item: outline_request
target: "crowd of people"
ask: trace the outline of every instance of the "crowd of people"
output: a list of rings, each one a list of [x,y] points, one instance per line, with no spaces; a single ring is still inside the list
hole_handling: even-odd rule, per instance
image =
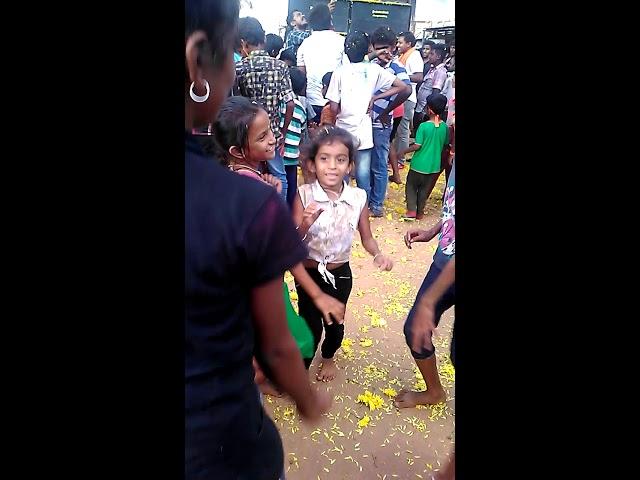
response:
[[[388,181],[402,182],[398,171],[410,163],[405,189],[407,206],[404,220],[422,219],[426,202],[443,170],[447,178],[441,221],[431,229],[410,228],[404,238],[407,247],[439,237],[438,248],[404,327],[406,342],[428,388],[424,392],[400,391],[395,402],[398,409],[445,401],[431,337],[443,312],[455,304],[454,270],[455,246],[455,79],[455,48],[427,41],[419,52],[412,32],[395,33],[385,25],[369,33],[353,31],[344,37],[333,30],[331,10],[324,2],[314,6],[307,21],[304,12],[293,10],[288,17],[289,30],[286,39],[265,32],[257,18],[239,18],[238,0],[185,0],[185,411],[185,478],[283,479],[283,451],[277,429],[262,408],[262,394],[289,394],[303,417],[313,422],[330,409],[330,398],[312,387],[307,374],[319,345],[322,359],[315,374],[317,381],[333,381],[338,370],[333,358],[343,341],[345,313],[353,283],[349,262],[356,229],[376,268],[391,271],[394,261],[381,250],[371,231],[370,218],[383,216]],[[299,300],[299,314],[290,307],[288,290],[282,279],[287,270],[293,275]],[[442,478],[453,478],[453,463],[441,472]]]

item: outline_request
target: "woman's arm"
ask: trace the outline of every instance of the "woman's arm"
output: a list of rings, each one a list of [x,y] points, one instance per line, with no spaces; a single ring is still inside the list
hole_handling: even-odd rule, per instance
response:
[[[290,270],[296,281],[309,296],[312,300],[314,304],[322,314],[325,321],[330,326],[334,321],[341,325],[344,321],[345,309],[345,305],[333,297],[324,293],[307,272],[303,264],[301,263]]]
[[[256,338],[262,358],[268,368],[275,383],[293,398],[302,416],[310,420],[316,420],[329,409],[331,401],[329,397],[313,390],[308,380],[308,376],[298,347],[289,330],[287,325],[284,301],[282,293],[282,279],[278,277],[266,283],[253,288],[251,292],[251,306],[253,321],[256,332]]]

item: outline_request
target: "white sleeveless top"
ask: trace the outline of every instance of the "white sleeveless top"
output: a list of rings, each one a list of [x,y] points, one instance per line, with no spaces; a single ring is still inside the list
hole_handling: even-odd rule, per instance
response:
[[[318,269],[328,283],[335,285],[331,274],[326,269],[327,263],[343,263],[349,261],[355,232],[357,229],[361,213],[367,202],[366,192],[362,189],[345,184],[339,200],[331,201],[316,179],[313,184],[305,184],[298,187],[298,193],[305,209],[310,203],[315,202],[324,210],[308,231],[305,241],[309,251],[309,257],[319,263]]]

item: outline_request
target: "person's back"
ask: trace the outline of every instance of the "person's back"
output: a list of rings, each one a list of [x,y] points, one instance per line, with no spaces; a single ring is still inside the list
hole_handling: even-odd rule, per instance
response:
[[[339,67],[333,72],[326,96],[328,100],[339,105],[339,112],[336,119],[336,126],[343,128],[356,137],[359,142],[358,150],[373,149],[372,119],[368,109],[375,92],[385,92],[390,90],[396,78],[395,74],[383,68],[377,63],[363,61],[369,47],[369,36],[362,32],[354,31],[346,38],[347,52],[350,63],[344,64]]]
[[[185,164],[185,274],[185,413],[188,419],[186,438],[187,465],[210,478],[226,478],[234,472],[261,472],[262,478],[277,478],[283,463],[272,459],[282,457],[282,449],[276,429],[264,416],[255,384],[252,362],[255,347],[251,308],[251,291],[255,285],[278,274],[299,261],[306,254],[295,235],[281,235],[281,222],[289,218],[286,209],[273,188],[229,171],[203,154],[194,140],[187,136]],[[216,458],[212,458],[211,444],[225,445]]]
[[[282,287],[283,274],[306,258],[306,252],[286,206],[272,187],[229,171],[213,155],[220,155],[218,137],[215,152],[205,154],[192,132],[201,132],[218,119],[222,104],[233,83],[233,39],[237,29],[239,10],[238,0],[190,0],[185,2],[184,117],[185,142],[184,158],[184,285],[185,383],[184,478],[188,480],[220,478],[275,480],[281,477],[283,462],[282,443],[274,423],[263,410],[254,381],[252,356],[280,389],[294,399],[301,415],[313,421],[329,408],[328,398],[310,387],[298,345],[288,330]],[[260,133],[269,131],[268,115],[260,110],[256,114]],[[274,146],[273,134],[255,142]],[[242,156],[237,150],[225,149],[228,154]]]
[[[331,17],[327,5],[318,5],[312,10],[309,20],[313,33],[301,43],[297,53],[297,67],[305,67],[307,78],[307,97],[312,106],[318,107],[316,111],[318,117],[322,108],[327,102],[322,95],[322,77],[328,72],[332,72],[339,66],[349,61],[344,54],[344,37],[331,29]]]
[[[273,58],[277,58],[284,45],[284,42],[281,37],[275,34],[266,34],[265,41],[265,49],[269,55]]]
[[[256,19],[249,17],[240,19],[240,35],[243,42],[251,47],[252,51],[236,65],[236,78],[240,95],[258,103],[266,110],[271,121],[271,128],[278,141],[282,135],[279,126],[279,106],[281,102],[293,101],[294,95],[292,90],[288,66],[284,62],[270,56],[264,48],[264,31]]]
[[[278,106],[282,101],[286,102],[293,99],[288,68],[284,62],[269,56],[260,51],[255,51],[237,64],[238,83],[240,94],[262,105],[272,120],[272,129],[278,139],[280,135],[280,130],[276,128],[279,111]]]
[[[414,153],[410,166],[411,169],[421,173],[432,173],[439,172],[441,167],[441,157],[444,146],[448,143],[448,127],[445,122],[441,121],[436,125],[433,121],[429,120],[422,123],[418,129],[416,136],[416,144],[421,145],[420,149]]]

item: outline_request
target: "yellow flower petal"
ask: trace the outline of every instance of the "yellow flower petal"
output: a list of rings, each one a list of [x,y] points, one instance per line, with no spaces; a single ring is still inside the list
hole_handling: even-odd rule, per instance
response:
[[[367,427],[370,421],[370,417],[367,415],[365,415],[358,423],[358,427],[361,428]]]
[[[386,388],[382,390],[384,394],[390,397],[394,397],[397,396],[397,391],[392,388]]]

